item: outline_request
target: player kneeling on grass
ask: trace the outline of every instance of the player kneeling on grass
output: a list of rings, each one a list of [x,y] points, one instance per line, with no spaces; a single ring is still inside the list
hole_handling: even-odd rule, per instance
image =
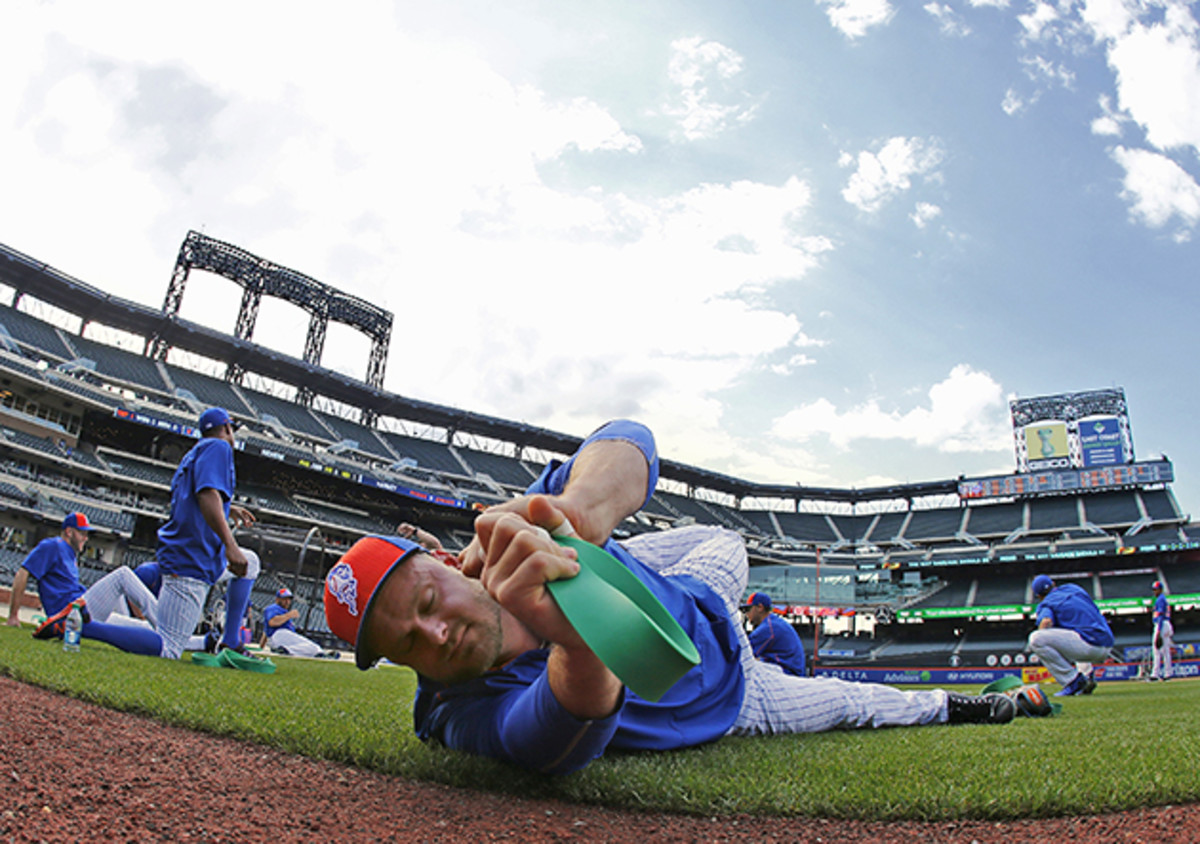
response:
[[[1111,629],[1091,597],[1079,586],[1069,583],[1056,586],[1050,577],[1044,574],[1036,576],[1032,583],[1032,594],[1040,602],[1036,613],[1037,629],[1029,635],[1028,646],[1062,687],[1056,696],[1070,696],[1078,694],[1091,694],[1097,685],[1090,673],[1078,670],[1076,662],[1099,663],[1108,658],[1114,639]]]
[[[695,526],[641,535],[620,544],[611,539],[612,530],[653,495],[658,475],[658,458],[652,434],[640,424],[618,420],[594,432],[567,463],[551,462],[524,496],[491,509],[476,519],[474,540],[461,556],[462,570],[442,564],[414,542],[397,537],[369,537],[359,540],[328,573],[324,605],[331,631],[355,647],[357,666],[366,670],[381,657],[414,668],[420,679],[413,713],[418,737],[549,773],[574,772],[609,750],[670,750],[711,742],[725,735],[767,735],[857,728],[964,722],[1003,723],[1014,719],[1015,704],[1002,693],[972,697],[936,690],[905,692],[884,685],[792,676],[754,658],[738,612],[748,582],[748,557],[739,535],[717,527]],[[701,660],[655,703],[636,696],[598,659],[567,620],[546,588],[547,582],[577,574],[576,552],[554,542],[549,533],[576,535],[609,551],[664,605],[693,641]]]

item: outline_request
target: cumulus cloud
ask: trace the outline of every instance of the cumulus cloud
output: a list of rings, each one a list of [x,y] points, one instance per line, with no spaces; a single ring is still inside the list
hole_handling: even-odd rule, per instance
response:
[[[691,141],[712,137],[734,126],[748,122],[755,117],[759,101],[737,88],[736,81],[743,71],[744,60],[737,52],[715,41],[706,41],[699,37],[689,37],[673,41],[667,76],[676,89],[671,99],[663,108],[663,113],[677,121],[683,139]]]
[[[1200,219],[1200,188],[1195,179],[1174,161],[1160,153],[1118,146],[1112,152],[1112,157],[1125,171],[1122,196],[1131,203],[1130,213],[1137,220],[1152,228],[1162,227],[1176,216],[1187,227],[1195,226]]]
[[[932,220],[941,215],[942,210],[939,206],[925,202],[918,202],[910,218],[918,228],[924,229]]]
[[[840,164],[845,167],[856,165],[855,169],[842,193],[844,200],[866,212],[876,212],[888,202],[911,187],[913,177],[928,174],[942,161],[944,154],[939,141],[932,139],[893,137],[884,143],[878,152],[863,151],[854,156],[842,153]]]
[[[937,21],[941,32],[946,35],[954,37],[964,37],[972,32],[971,28],[959,14],[950,5],[934,2],[929,2],[922,8]]]
[[[4,240],[124,297],[157,305],[183,235],[192,227],[389,308],[402,322],[385,386],[399,393],[577,432],[615,415],[640,414],[677,443],[687,434],[720,450],[720,406],[711,394],[782,359],[800,367],[808,342],[796,316],[762,294],[774,284],[804,278],[833,243],[809,218],[813,193],[805,180],[696,182],[654,194],[549,180],[545,173],[587,156],[632,160],[643,154],[642,140],[596,98],[557,94],[507,77],[465,42],[440,39],[401,25],[391,3],[363,3],[337,13],[293,15],[287,3],[235,8],[242,24],[232,29],[217,11],[178,27],[177,11],[147,3],[134,28],[98,7],[39,5],[11,30],[29,34],[0,55],[0,147],[24,166],[6,172],[5,195],[22,199],[0,207]],[[692,39],[678,43],[670,72],[680,91],[680,125],[695,138],[751,118],[754,103],[733,88],[743,72],[743,58],[715,42]],[[184,297],[183,316],[231,331],[238,298],[235,284],[196,274]],[[136,111],[148,74],[198,104],[204,119],[184,133]],[[292,316],[259,322],[255,340],[289,353],[301,353],[304,329]],[[362,377],[365,356],[360,346],[327,343],[324,364]],[[295,43],[352,43],[337,62],[316,62]],[[587,301],[587,319],[569,317],[572,304]],[[405,365],[407,349],[421,349],[420,366]]]
[[[933,448],[942,453],[980,453],[1005,449],[1010,444],[1011,428],[1005,397],[1000,385],[988,374],[961,363],[954,367],[947,378],[929,388],[927,404],[906,410],[884,409],[877,398],[843,411],[825,397],[793,410],[775,420],[770,433],[789,442],[806,443],[817,437],[825,437],[835,448],[848,449],[858,440],[903,440],[915,446]]]
[[[826,13],[832,25],[847,37],[853,39],[863,36],[871,28],[887,24],[895,14],[895,10],[887,0],[817,0],[818,5],[826,7]]]

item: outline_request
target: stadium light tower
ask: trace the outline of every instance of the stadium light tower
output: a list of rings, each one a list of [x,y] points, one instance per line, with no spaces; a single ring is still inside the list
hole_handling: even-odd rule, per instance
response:
[[[350,326],[369,336],[372,342],[365,382],[377,390],[382,388],[393,319],[392,313],[364,300],[342,292],[291,269],[280,266],[240,248],[189,230],[180,249],[162,309],[163,315],[172,320],[178,316],[187,280],[192,269],[204,270],[232,280],[244,288],[234,334],[239,339],[251,342],[263,295],[281,298],[306,310],[310,317],[303,358],[306,363],[320,366],[329,321],[333,320]],[[147,343],[147,354],[155,360],[165,361],[170,346],[162,336],[154,336]],[[307,384],[297,384],[297,402],[310,407],[315,394]],[[226,370],[226,380],[240,385],[245,372],[239,364],[229,363]],[[374,412],[364,408],[361,414],[363,425],[374,422]]]

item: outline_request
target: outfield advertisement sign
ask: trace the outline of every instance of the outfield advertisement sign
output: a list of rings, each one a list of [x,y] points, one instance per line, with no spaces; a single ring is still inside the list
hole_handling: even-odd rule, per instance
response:
[[[974,668],[967,669],[949,668],[870,668],[828,667],[817,664],[814,676],[833,677],[849,681],[879,683],[894,685],[938,685],[971,684],[986,685],[1003,677],[1014,676],[1026,684],[1053,682],[1045,667],[1037,666],[1018,668],[996,669]],[[1139,663],[1118,663],[1094,666],[1094,678],[1099,681],[1135,680],[1138,675]],[[1173,672],[1174,677],[1200,677],[1200,660],[1188,660],[1174,663]]]
[[[993,617],[1018,615],[1029,616],[1036,614],[1036,604],[1010,604],[963,607],[936,607],[920,609],[902,609],[897,612],[897,618],[901,620],[918,619],[939,619],[969,617]],[[1096,605],[1103,611],[1116,612],[1120,610],[1137,609],[1149,609],[1154,601],[1153,597],[1131,597],[1095,600]],[[1200,593],[1186,593],[1168,596],[1169,605],[1182,609],[1189,609],[1200,604]]]

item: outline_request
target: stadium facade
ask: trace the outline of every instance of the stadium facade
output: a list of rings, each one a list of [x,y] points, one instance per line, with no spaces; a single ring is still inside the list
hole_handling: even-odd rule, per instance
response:
[[[197,435],[192,424],[207,405],[225,406],[244,426],[238,435],[239,498],[261,521],[238,540],[260,552],[266,567],[252,601],[260,611],[280,584],[294,589],[307,635],[330,641],[321,606],[321,578],[343,549],[364,533],[390,533],[401,520],[419,524],[454,549],[468,542],[475,512],[524,491],[547,459],[572,453],[580,437],[400,396],[382,389],[391,314],[234,246],[191,232],[185,239],[161,311],[121,299],[0,244],[0,473],[0,585],[8,585],[29,547],[56,530],[64,512],[81,509],[98,528],[82,569],[86,581],[153,556],[156,530],[165,518],[173,467]],[[1109,617],[1117,637],[1112,678],[1137,672],[1150,640],[1150,582],[1164,580],[1174,608],[1182,671],[1195,674],[1200,623],[1200,525],[1192,524],[1172,494],[1173,466],[1166,458],[1137,462],[1123,390],[1102,390],[1013,401],[1015,471],[1010,474],[851,490],[753,483],[666,459],[654,499],[619,529],[625,536],[694,522],[721,525],[744,535],[752,558],[751,588],[768,592],[817,653],[816,669],[853,678],[903,682],[975,682],[1005,671],[1032,669],[1025,645],[1034,609],[1029,583],[1040,572],[1084,586]],[[195,270],[222,275],[244,287],[237,324],[228,335],[179,317],[183,286]],[[310,311],[311,322],[302,359],[255,344],[253,330],[262,296],[282,296]],[[372,338],[366,380],[358,381],[320,365],[325,329],[330,319],[345,322]]]

